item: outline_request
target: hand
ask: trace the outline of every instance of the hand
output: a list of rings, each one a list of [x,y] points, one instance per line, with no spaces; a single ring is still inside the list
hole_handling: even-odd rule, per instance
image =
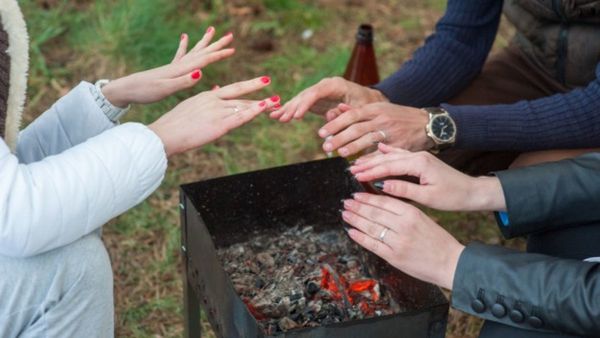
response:
[[[384,142],[394,146],[412,150],[424,150],[433,147],[433,142],[426,134],[425,128],[429,120],[428,114],[420,109],[381,102],[369,104],[355,109],[343,105],[339,106],[343,113],[322,127],[319,131],[319,136],[327,139],[323,145],[324,152],[332,152],[336,150],[341,156],[346,157],[356,154],[378,142]]]
[[[448,289],[452,289],[453,280],[459,258],[464,248],[457,240],[427,216],[415,207],[390,197],[361,193],[357,193],[352,200],[345,200],[342,216],[344,220],[355,228],[349,231],[350,237],[359,244],[387,261],[393,266],[418,279],[435,284]]]
[[[501,184],[497,177],[482,177],[476,178],[463,174],[444,163],[432,154],[425,152],[414,153],[379,143],[378,149],[380,154],[374,156],[359,158],[350,169],[359,181],[364,182],[384,179],[393,176],[413,176],[419,179],[420,184],[413,183],[401,180],[386,179],[383,183],[382,191],[390,195],[411,200],[431,208],[450,211],[468,211],[487,210],[502,211],[506,210],[506,204]]]
[[[279,103],[280,99],[276,96],[261,101],[241,100],[236,98],[259,90],[269,85],[271,81],[267,76],[255,79],[237,83],[210,91],[201,93],[184,101],[149,126],[159,137],[163,143],[168,157],[191,149],[196,148],[213,141],[223,136],[228,132],[250,121],[261,113]]]
[[[209,27],[204,36],[189,52],[187,51],[189,39],[187,34],[182,34],[179,47],[171,64],[134,74],[112,81],[101,90],[110,103],[119,107],[125,107],[132,103],[145,104],[159,101],[177,92],[191,87],[199,81],[202,75],[201,69],[208,65],[234,55],[235,50],[231,48],[223,49],[233,41],[233,35],[229,33],[216,42],[210,44],[215,34],[215,28]]]
[[[294,119],[301,119],[309,110],[320,115],[325,115],[329,121],[341,113],[336,107],[340,103],[345,103],[357,107],[373,102],[388,101],[387,99],[380,91],[359,85],[339,77],[325,78],[315,85],[306,89],[285,104],[282,108],[271,113],[270,117],[274,119],[278,119],[282,122],[288,122]]]

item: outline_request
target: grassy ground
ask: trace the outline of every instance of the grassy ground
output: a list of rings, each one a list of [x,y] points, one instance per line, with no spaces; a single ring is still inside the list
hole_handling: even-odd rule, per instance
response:
[[[160,0],[21,0],[29,27],[32,51],[29,98],[25,121],[30,121],[82,79],[92,82],[99,78],[111,78],[169,62],[177,46],[180,33],[185,32],[197,40],[209,25],[215,25],[220,33],[234,31],[236,38],[237,57],[206,69],[204,79],[195,91],[205,90],[216,84],[223,84],[265,74],[273,77],[272,93],[288,99],[300,90],[324,77],[343,73],[352,45],[355,28],[362,22],[373,22],[377,31],[377,50],[382,76],[388,75],[432,32],[433,26],[444,10],[445,0],[386,0],[374,2],[351,0],[248,0],[188,0],[182,1]],[[117,337],[182,337],[182,287],[179,262],[178,185],[207,178],[323,157],[316,134],[321,120],[311,117],[300,123],[284,125],[262,118],[207,147],[172,159],[165,181],[152,197],[105,227],[104,238],[111,255],[115,277],[115,293]],[[491,243],[504,243],[488,215],[432,213],[464,243],[475,239]],[[481,323],[477,319],[452,311],[448,331],[449,337],[474,337]],[[190,93],[184,93],[162,103],[146,107],[137,107],[127,116],[130,120],[150,122]],[[504,28],[496,44],[500,47],[506,44],[511,28]],[[302,33],[309,30],[315,33],[310,39],[302,39]],[[519,241],[508,244],[519,247]]]

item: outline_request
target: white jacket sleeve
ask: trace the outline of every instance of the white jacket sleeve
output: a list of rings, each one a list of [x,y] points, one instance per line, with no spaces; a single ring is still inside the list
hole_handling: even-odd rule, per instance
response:
[[[41,160],[47,156],[58,154],[95,136],[115,126],[113,122],[108,119],[95,101],[91,91],[95,86],[86,82],[81,83],[59,100],[47,111],[34,121],[20,133],[17,148],[17,155],[22,163],[30,163]]]
[[[4,142],[0,142],[0,254],[17,257],[32,256],[68,244],[93,231],[109,220],[141,202],[158,187],[163,178],[167,165],[167,161],[162,142],[154,133],[142,124],[128,123],[111,129],[61,153],[30,164],[19,164],[17,157],[12,155]]]

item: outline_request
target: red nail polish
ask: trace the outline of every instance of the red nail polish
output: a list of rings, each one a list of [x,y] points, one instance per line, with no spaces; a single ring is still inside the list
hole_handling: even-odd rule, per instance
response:
[[[270,100],[275,103],[275,102],[279,102],[280,101],[280,97],[276,95],[276,96],[271,97]]]
[[[186,36],[185,32],[184,34],[183,32],[180,37],[180,40],[184,40]]]
[[[192,79],[197,80],[201,77],[201,73],[200,70],[195,70],[191,75]]]
[[[271,81],[270,77],[266,76],[264,76],[261,78],[261,82],[265,84],[267,84],[271,82]]]
[[[266,102],[265,101],[261,101],[259,104],[259,106],[264,108],[266,106]]]
[[[277,110],[281,108],[281,105],[279,104],[277,104],[273,106],[273,109]]]
[[[206,33],[208,34],[213,33],[215,29],[213,28],[215,27],[212,26],[208,27]]]

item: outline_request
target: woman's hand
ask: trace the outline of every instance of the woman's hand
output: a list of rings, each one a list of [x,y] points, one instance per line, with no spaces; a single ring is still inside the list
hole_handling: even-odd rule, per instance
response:
[[[263,77],[237,83],[210,91],[201,93],[182,102],[149,126],[162,140],[168,157],[191,149],[196,148],[213,141],[223,136],[228,132],[250,121],[261,113],[279,104],[280,100],[279,96],[274,96],[268,99],[258,101],[236,99],[242,96],[260,90],[269,85],[271,81],[269,77]]]
[[[452,168],[428,152],[422,152],[414,153],[380,143],[378,149],[381,154],[358,159],[350,169],[359,181],[363,182],[385,180],[377,184],[383,191],[390,195],[411,200],[432,208],[450,211],[475,211],[479,210],[496,211],[506,211],[506,203],[500,182],[497,177],[482,177],[476,178],[468,176]],[[419,180],[419,184],[412,183],[402,180],[393,180],[392,176],[416,176]]]
[[[350,237],[359,244],[388,262],[393,266],[418,279],[435,284],[448,289],[452,289],[454,276],[460,255],[464,248],[455,238],[415,207],[390,197],[362,193],[354,194],[354,199],[344,201],[343,220],[356,228],[349,231]]]
[[[103,87],[102,91],[106,98],[114,105],[120,107],[125,107],[132,103],[145,104],[159,101],[177,92],[194,86],[200,79],[202,75],[201,69],[208,65],[231,56],[236,52],[233,48],[226,48],[233,40],[233,36],[230,32],[214,43],[210,44],[215,34],[215,28],[209,27],[201,40],[188,52],[188,46],[189,38],[187,34],[181,34],[179,47],[171,64],[134,74],[112,81]]]

